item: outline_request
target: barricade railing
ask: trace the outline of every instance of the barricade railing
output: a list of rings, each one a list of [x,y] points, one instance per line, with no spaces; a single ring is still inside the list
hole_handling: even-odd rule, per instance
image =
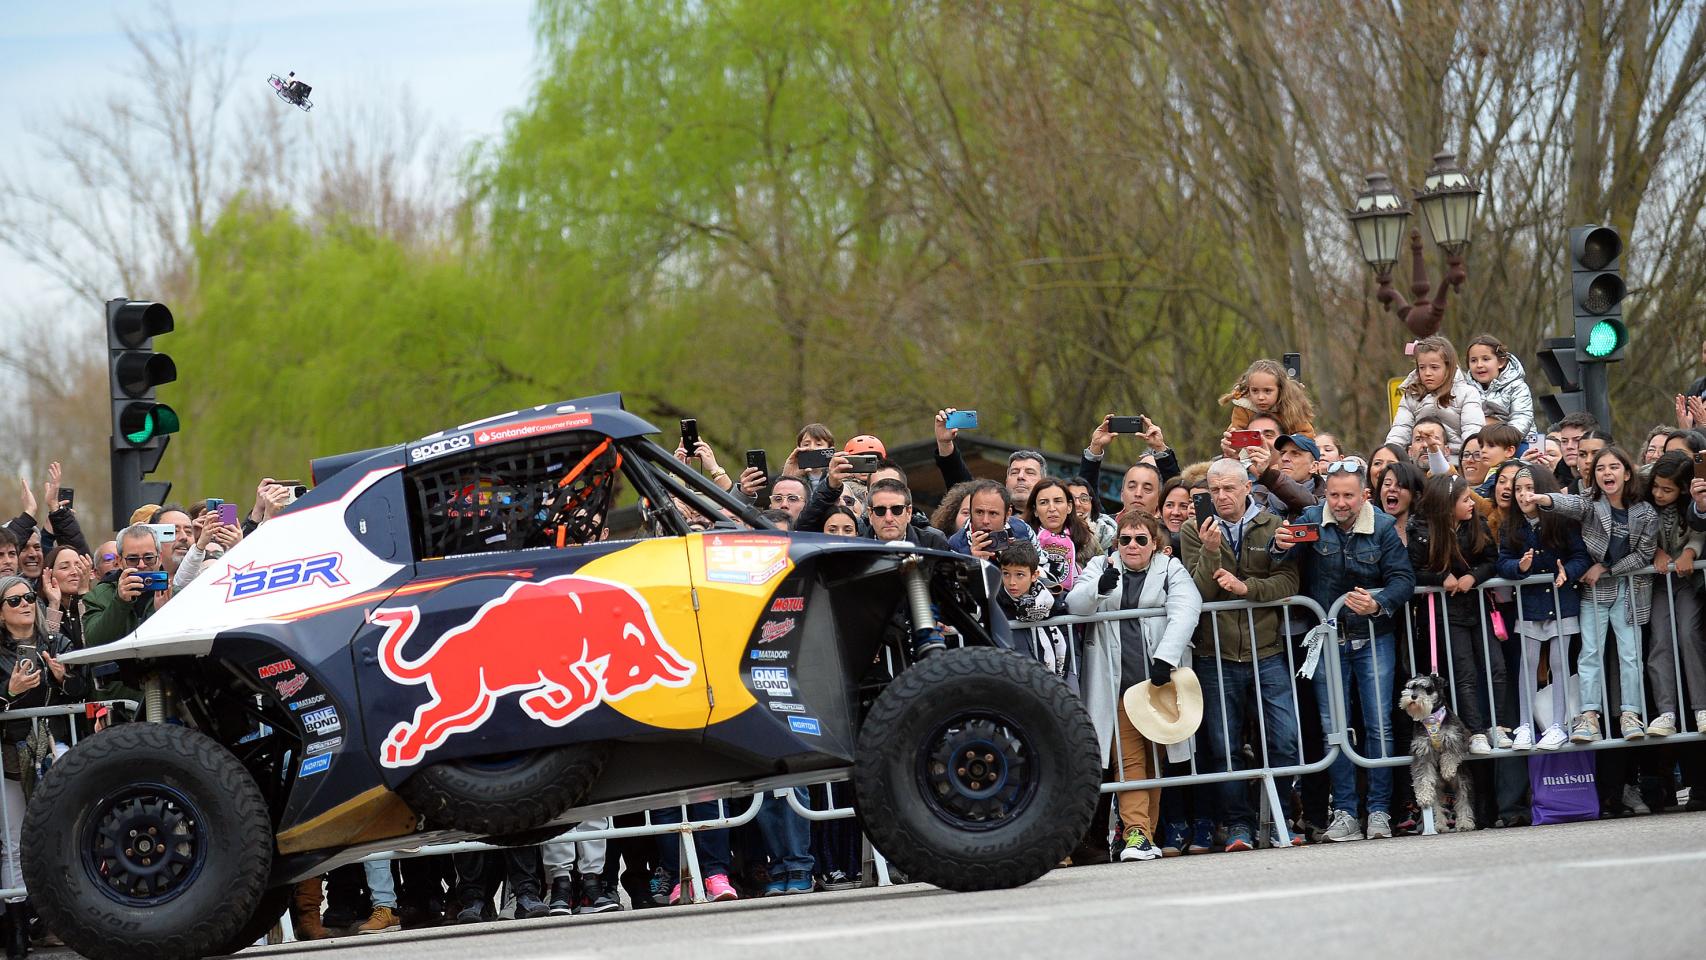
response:
[[[1706,652],[1697,647],[1706,640],[1685,635],[1680,623],[1700,608],[1702,572],[1663,575],[1649,567],[1613,578],[1628,603],[1619,615],[1629,619],[1622,629],[1608,620],[1613,606],[1593,602],[1589,586],[1573,582],[1560,587],[1554,575],[1539,575],[1519,580],[1494,579],[1472,586],[1473,600],[1438,586],[1417,587],[1409,605],[1394,613],[1393,651],[1384,655],[1372,623],[1354,633],[1339,629],[1337,643],[1326,644],[1322,663],[1331,668],[1329,688],[1339,702],[1334,715],[1347,718],[1346,725],[1327,734],[1354,764],[1368,769],[1410,766],[1412,757],[1392,753],[1393,724],[1407,721],[1398,715],[1397,698],[1409,676],[1433,672],[1445,680],[1451,710],[1473,734],[1488,735],[1490,751],[1471,759],[1524,757],[1541,750],[1500,747],[1504,732],[1527,726],[1536,745],[1554,724],[1567,736],[1583,705],[1598,704],[1600,739],[1586,743],[1565,742],[1555,748],[1558,752],[1610,750],[1706,739],[1688,705],[1706,703]],[[1382,656],[1392,659],[1392,682],[1375,684],[1376,711],[1389,725],[1378,741],[1365,728],[1361,749],[1353,741],[1340,661],[1346,643],[1365,639],[1374,678],[1382,678]],[[1624,740],[1616,724],[1624,704],[1634,707],[1645,727],[1661,712],[1671,712],[1678,728],[1675,734]],[[1585,630],[1599,631],[1598,671],[1575,704],[1570,694],[1570,680],[1578,675],[1587,651],[1571,657]],[[1643,627],[1633,624],[1635,587],[1641,577],[1650,578],[1650,642],[1643,641]],[[1635,693],[1623,693],[1617,654],[1628,652],[1635,663]],[[1452,608],[1474,603],[1472,630],[1453,624]],[[1577,593],[1578,617],[1557,618],[1565,591]],[[1540,705],[1538,677],[1545,650],[1551,703]],[[1336,623],[1346,610],[1343,596],[1329,608],[1330,619]],[[1649,671],[1649,652],[1661,654],[1663,671]],[[1424,810],[1424,834],[1436,831],[1431,810]],[[1697,664],[1695,687],[1686,682],[1685,665]],[[1648,685],[1657,678],[1657,697],[1648,698]],[[1543,706],[1551,723],[1543,725],[1538,717]],[[1495,612],[1506,636],[1496,636]],[[1541,609],[1554,616],[1529,619]]]
[[[1187,743],[1188,756],[1179,762],[1164,762],[1165,747],[1150,742],[1146,775],[1138,779],[1124,779],[1125,755],[1119,732],[1123,711],[1118,693],[1130,683],[1110,677],[1108,693],[1114,708],[1113,760],[1118,776],[1101,786],[1102,793],[1118,794],[1139,790],[1206,787],[1241,781],[1259,781],[1276,838],[1282,845],[1292,842],[1279,783],[1326,770],[1339,757],[1336,746],[1325,745],[1320,760],[1303,762],[1309,748],[1304,739],[1304,708],[1298,695],[1295,641],[1326,613],[1312,599],[1299,595],[1272,602],[1216,601],[1203,603],[1189,660],[1204,691],[1203,725]],[[1012,624],[1014,631],[1060,626],[1083,626],[1167,617],[1164,607],[1144,607]],[[1248,649],[1229,650],[1220,620],[1226,613],[1240,617]],[[1256,762],[1248,767],[1240,763],[1246,718],[1254,714]],[[1213,803],[1222,814],[1249,820],[1255,840],[1264,841],[1262,811],[1246,815],[1236,808],[1230,813]],[[1324,705],[1332,713],[1322,717],[1327,727],[1342,728],[1343,722],[1336,700]],[[1278,623],[1258,627],[1258,613],[1272,610]],[[1259,652],[1270,638],[1280,647],[1265,656]],[[1234,659],[1229,653],[1247,654],[1247,660]],[[1163,810],[1176,798],[1163,797]],[[1253,702],[1255,709],[1245,712],[1246,701]]]
[[[13,899],[27,895],[20,874],[13,874],[14,869],[21,864],[21,856],[17,847],[24,815],[24,809],[13,809],[13,781],[7,780],[5,789],[0,789],[0,828],[5,846],[6,878],[0,881],[0,899]],[[112,699],[26,708],[9,709],[0,714],[0,722],[9,723],[30,720],[33,734],[43,720],[68,716],[67,747],[74,746],[79,740],[77,718],[87,718],[91,705],[110,707],[123,704],[133,711],[139,707],[135,701],[123,699]],[[15,885],[7,882],[15,875],[18,881]],[[16,795],[22,797],[21,780]],[[20,767],[25,761],[20,752]]]

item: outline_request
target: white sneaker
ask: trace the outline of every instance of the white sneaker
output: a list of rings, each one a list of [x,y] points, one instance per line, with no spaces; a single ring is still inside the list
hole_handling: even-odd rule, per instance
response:
[[[1355,841],[1364,839],[1362,826],[1357,817],[1348,812],[1340,810],[1333,810],[1331,822],[1326,832],[1326,838],[1333,842],[1342,842]]]
[[[1561,747],[1569,741],[1569,737],[1560,725],[1554,723],[1545,732],[1540,740],[1535,745],[1537,749],[1544,751],[1555,751]]]
[[[1477,755],[1489,755],[1492,751],[1486,734],[1477,733],[1471,736],[1468,750],[1470,754]]]
[[[1650,737],[1665,737],[1677,733],[1677,726],[1675,716],[1671,713],[1667,712],[1659,715],[1647,726],[1646,734]]]
[[[1645,803],[1639,788],[1631,784],[1626,784],[1623,793],[1623,803],[1632,815],[1651,815],[1651,810]]]
[[[1496,749],[1513,749],[1513,740],[1502,728],[1495,726],[1488,730],[1487,735],[1492,747]]]
[[[1367,839],[1392,838],[1391,819],[1389,813],[1382,811],[1371,811],[1367,819]]]
[[[1527,751],[1533,749],[1535,745],[1533,729],[1531,725],[1526,723],[1516,728],[1515,735],[1508,748],[1519,751]]]

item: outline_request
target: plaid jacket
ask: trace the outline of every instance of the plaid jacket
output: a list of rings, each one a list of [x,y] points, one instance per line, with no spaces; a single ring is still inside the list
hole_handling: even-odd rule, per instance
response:
[[[1658,516],[1654,506],[1645,502],[1636,502],[1628,508],[1629,552],[1623,559],[1607,568],[1607,572],[1592,588],[1583,587],[1583,599],[1606,606],[1616,601],[1619,581],[1627,576],[1630,581],[1634,623],[1642,626],[1649,620],[1652,574],[1631,574],[1637,570],[1650,567],[1654,559],[1658,535]],[[1553,494],[1550,498],[1550,509],[1581,522],[1583,540],[1591,557],[1601,563],[1608,552],[1612,522],[1610,504],[1602,498],[1591,499],[1567,494]]]

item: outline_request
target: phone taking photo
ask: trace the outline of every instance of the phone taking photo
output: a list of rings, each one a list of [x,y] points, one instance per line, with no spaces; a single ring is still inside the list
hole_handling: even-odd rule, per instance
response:
[[[1306,543],[1317,542],[1320,536],[1318,524],[1292,524],[1283,527],[1290,533],[1293,543]]]
[[[1196,521],[1199,526],[1216,515],[1211,496],[1206,493],[1193,494],[1191,499],[1195,510]]]
[[[987,549],[991,551],[997,551],[1008,545],[1012,540],[1012,532],[1008,528],[987,532]]]
[[[881,461],[880,457],[874,454],[849,454],[848,458],[850,465],[850,472],[854,474],[870,474],[877,470]]]
[[[766,450],[746,450],[746,466],[750,469],[757,469],[767,477],[769,475]]]
[[[1284,353],[1282,360],[1282,365],[1291,379],[1301,381],[1301,354],[1296,352]]]
[[[1253,448],[1262,446],[1264,439],[1260,431],[1244,430],[1242,431],[1233,431],[1230,436],[1230,445],[1235,449]]]
[[[1140,415],[1135,416],[1109,416],[1108,421],[1108,429],[1110,433],[1125,435],[1142,435],[1146,430],[1146,418]]]
[[[977,429],[979,425],[978,414],[976,410],[957,410],[947,415],[944,421],[944,428],[949,429]]]
[[[833,449],[827,448],[803,450],[797,452],[795,459],[796,465],[802,469],[820,469],[827,468],[834,453]]]
[[[1706,480],[1706,452],[1698,452],[1693,455],[1694,475],[1695,479]]]
[[[74,506],[74,499],[75,490],[69,487],[61,487],[59,491],[60,499],[65,508],[69,509]]]
[[[217,508],[217,513],[221,524],[234,527],[239,525],[237,504],[231,503],[220,503]]]
[[[683,447],[689,459],[696,458],[696,448],[700,441],[696,418],[687,418],[680,420],[680,427]]]
[[[175,541],[177,533],[175,525],[171,524],[146,524],[156,535],[158,541],[162,546],[168,543]]]

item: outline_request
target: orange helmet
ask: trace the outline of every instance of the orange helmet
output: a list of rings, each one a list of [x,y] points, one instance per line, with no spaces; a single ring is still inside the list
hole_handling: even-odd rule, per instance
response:
[[[848,441],[844,448],[844,452],[850,454],[867,454],[872,453],[886,459],[886,449],[881,441],[873,435],[858,435]]]

